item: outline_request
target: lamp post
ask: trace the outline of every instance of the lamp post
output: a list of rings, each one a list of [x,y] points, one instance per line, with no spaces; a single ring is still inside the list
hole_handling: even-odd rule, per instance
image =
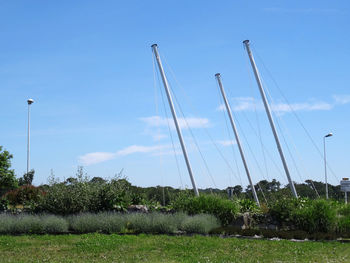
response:
[[[28,106],[28,122],[27,145],[27,174],[29,173],[30,161],[30,105],[35,102],[34,101],[33,99],[29,99],[27,100]]]
[[[333,134],[331,133],[329,133],[323,137],[324,151],[324,162],[325,176],[326,192],[326,199],[330,198],[329,197],[328,190],[327,173],[327,169],[326,152],[326,143],[325,145],[326,138],[333,136]]]

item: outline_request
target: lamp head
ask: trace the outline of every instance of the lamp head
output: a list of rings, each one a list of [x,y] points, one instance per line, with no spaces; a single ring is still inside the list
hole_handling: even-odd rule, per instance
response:
[[[331,133],[328,134],[323,137],[330,137],[334,135]]]
[[[32,99],[28,99],[27,102],[29,106],[30,104],[34,103],[34,100]]]

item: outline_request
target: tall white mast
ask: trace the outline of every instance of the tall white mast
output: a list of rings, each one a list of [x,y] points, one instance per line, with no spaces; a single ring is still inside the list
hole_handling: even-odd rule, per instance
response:
[[[220,89],[221,93],[223,97],[226,109],[229,116],[230,121],[236,140],[244,166],[247,175],[252,191],[255,201],[260,208],[260,205],[258,197],[253,183],[250,174],[245,158],[243,150],[241,145],[239,136],[234,119],[233,118],[230,106],[227,99],[225,91],[222,84],[221,77],[220,73],[216,73],[215,76],[218,82]]]
[[[29,99],[27,100],[28,108],[28,122],[27,139],[27,170],[26,174],[28,175],[30,166],[30,105],[35,102],[34,101],[33,99]]]
[[[254,73],[260,92],[264,105],[269,121],[272,130],[277,146],[278,151],[283,164],[284,169],[288,180],[290,188],[294,197],[298,199],[298,196],[293,182],[291,178],[285,158],[282,149],[279,139],[278,135],[271,113],[270,107],[267,100],[257,68],[250,48],[249,41],[250,40],[248,40],[243,41],[243,42],[246,48],[250,61],[251,65],[253,69]]]
[[[193,188],[194,191],[196,196],[199,196],[199,194],[192,171],[190,163],[188,157],[185,145],[183,139],[180,127],[179,126],[176,114],[171,95],[168,85],[168,82],[166,77],[164,71],[160,57],[158,52],[158,48],[157,44],[154,44],[151,46],[155,56],[158,66],[162,79],[166,93],[169,104],[173,118],[176,129],[180,143],[184,157]]]

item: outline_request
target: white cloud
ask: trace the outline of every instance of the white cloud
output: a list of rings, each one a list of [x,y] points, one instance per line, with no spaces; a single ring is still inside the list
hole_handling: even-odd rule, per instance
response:
[[[228,146],[236,144],[236,141],[232,140],[220,140],[222,141],[217,141],[218,143],[224,146]]]
[[[115,158],[116,157],[116,153],[102,152],[96,152],[92,153],[89,153],[78,157],[80,163],[87,166],[107,161]]]
[[[333,95],[333,98],[336,104],[346,104],[350,103],[350,95]]]
[[[264,106],[260,103],[256,102],[254,98],[250,97],[237,97],[233,98],[233,100],[234,102],[230,105],[232,110],[235,111],[253,111],[256,109],[263,109],[262,106]],[[216,109],[220,111],[225,111],[226,109],[225,105],[223,104],[222,104]]]
[[[165,148],[169,146],[165,145],[147,146],[131,145],[133,146],[130,146],[118,151],[117,154],[119,156],[124,156],[135,153],[148,153],[157,151]]]
[[[170,145],[162,145],[148,146],[132,145],[120,150],[116,152],[98,152],[88,153],[84,155],[78,157],[78,161],[83,165],[87,166],[103,162],[114,159],[120,156],[126,156],[131,154],[140,153],[154,153],[161,152],[170,148]]]
[[[320,101],[312,101],[300,103],[293,103],[289,104],[285,103],[274,103],[270,104],[271,110],[279,114],[287,113],[293,111],[313,111],[326,110],[330,110],[337,104],[344,104],[350,102],[350,96],[348,97],[344,96],[340,98],[333,96],[336,103],[331,103]],[[252,111],[256,110],[259,111],[264,110],[264,106],[263,106],[262,102],[258,101],[251,97],[239,97],[233,98],[232,109],[234,111]],[[225,110],[225,106],[222,104],[216,109],[221,111]]]
[[[208,127],[210,121],[206,118],[200,118],[190,117],[188,118],[178,118],[178,122],[181,129],[194,128],[201,128]],[[152,117],[148,117],[140,118],[140,120],[141,120],[147,124],[147,125],[155,127],[167,126],[169,122],[169,126],[173,129],[175,129],[175,127],[174,122],[172,118],[165,118],[158,116],[150,116]]]
[[[271,105],[271,109],[275,112],[280,113],[284,113],[294,111],[311,111],[324,110],[328,110],[332,109],[334,105],[324,102],[308,102],[304,103],[293,103],[289,105],[285,103],[281,103],[273,104]]]

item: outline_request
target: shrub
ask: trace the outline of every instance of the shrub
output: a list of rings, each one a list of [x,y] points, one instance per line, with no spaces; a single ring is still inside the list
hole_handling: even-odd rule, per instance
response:
[[[68,228],[69,224],[68,223],[64,218],[52,215],[42,216],[42,221],[43,225],[44,233],[49,234],[65,233],[68,232]]]
[[[98,232],[102,232],[103,223],[101,219],[102,219],[101,215],[86,213],[82,214],[68,217],[69,225],[71,230],[77,233],[87,233]]]
[[[207,195],[203,194],[198,197],[180,194],[178,198],[173,202],[173,208],[177,211],[182,211],[187,213],[191,215],[202,214],[210,214],[215,216],[220,220],[223,225],[227,225],[232,222],[235,217],[239,212],[239,208],[237,204],[230,200],[221,197],[217,195]]]
[[[104,213],[103,227],[102,232],[103,232],[107,234],[118,233],[123,232],[126,227],[126,217],[120,214],[112,213]]]
[[[278,237],[278,231],[273,229],[261,229],[261,235],[262,233],[263,237],[268,238],[273,238]]]
[[[80,177],[76,178],[70,178],[64,183],[54,183],[49,187],[45,196],[40,206],[41,210],[47,212],[64,215],[81,213],[86,212],[117,211],[126,211],[126,209],[131,202],[131,198],[128,189],[130,183],[123,179],[117,179],[101,183],[90,182],[85,178]]]
[[[71,230],[77,233],[85,233],[100,232],[109,234],[114,233],[119,233],[123,231],[125,227],[126,221],[125,216],[121,214],[113,213],[109,213],[103,212],[105,213],[94,214],[90,213],[86,213],[73,216],[70,216],[66,219],[69,221],[69,225]]]
[[[128,228],[136,233],[174,233],[177,231],[177,227],[179,223],[174,216],[170,214],[152,213],[148,214],[138,213],[134,213],[127,216]]]
[[[331,231],[335,229],[336,219],[336,210],[331,201],[324,200],[315,200],[306,202],[305,206],[299,207],[292,212],[293,221],[298,229],[306,231],[310,233],[317,232],[322,232],[326,233]]]
[[[30,185],[24,185],[16,189],[10,191],[5,194],[4,197],[8,200],[11,205],[15,206],[19,204],[24,205],[28,203],[38,203],[42,198],[45,193],[38,187],[37,187]]]
[[[38,216],[23,214],[24,215],[19,215],[14,217],[14,223],[12,226],[11,233],[16,234],[40,234],[44,233],[44,228],[42,223],[39,217]]]
[[[245,236],[251,236],[260,235],[261,233],[261,231],[257,229],[241,229],[241,231],[239,233],[240,235]]]
[[[3,198],[1,198],[0,201],[0,212],[2,211],[6,211],[8,209],[9,201],[7,199]]]
[[[217,218],[215,216],[204,214],[194,215],[196,216],[187,217],[184,221],[180,229],[189,233],[207,234],[212,230],[219,227],[220,225]]]
[[[0,217],[0,234],[32,234],[55,233],[64,233],[68,231],[68,223],[62,218],[56,216],[50,215],[41,215],[43,216],[25,214],[19,215],[10,215],[2,214]]]
[[[64,218],[59,216],[51,215],[31,215],[27,214],[17,215],[0,214],[0,234],[55,234],[68,232],[68,229],[75,233],[89,233],[98,232],[110,234],[113,233],[121,233],[128,230],[137,233],[168,234],[172,234],[179,230],[185,231],[188,233],[207,233],[211,230],[219,226],[218,220],[213,215],[198,215],[191,217],[182,213],[174,214],[165,214],[155,213],[145,214],[137,213],[129,214],[109,213],[106,212],[97,214],[87,213],[69,216]]]
[[[288,224],[293,223],[293,215],[292,217],[293,211],[294,211],[298,208],[303,208],[307,200],[302,198],[297,199],[293,198],[281,198],[283,199],[279,199],[270,207],[269,211],[272,218],[281,224],[286,223]]]
[[[13,222],[14,224],[13,216],[5,214],[0,214],[0,234],[11,234],[12,232]]]
[[[238,199],[238,203],[241,214],[242,213],[248,212],[253,213],[261,213],[261,211],[259,207],[257,205],[255,201],[248,199]]]

